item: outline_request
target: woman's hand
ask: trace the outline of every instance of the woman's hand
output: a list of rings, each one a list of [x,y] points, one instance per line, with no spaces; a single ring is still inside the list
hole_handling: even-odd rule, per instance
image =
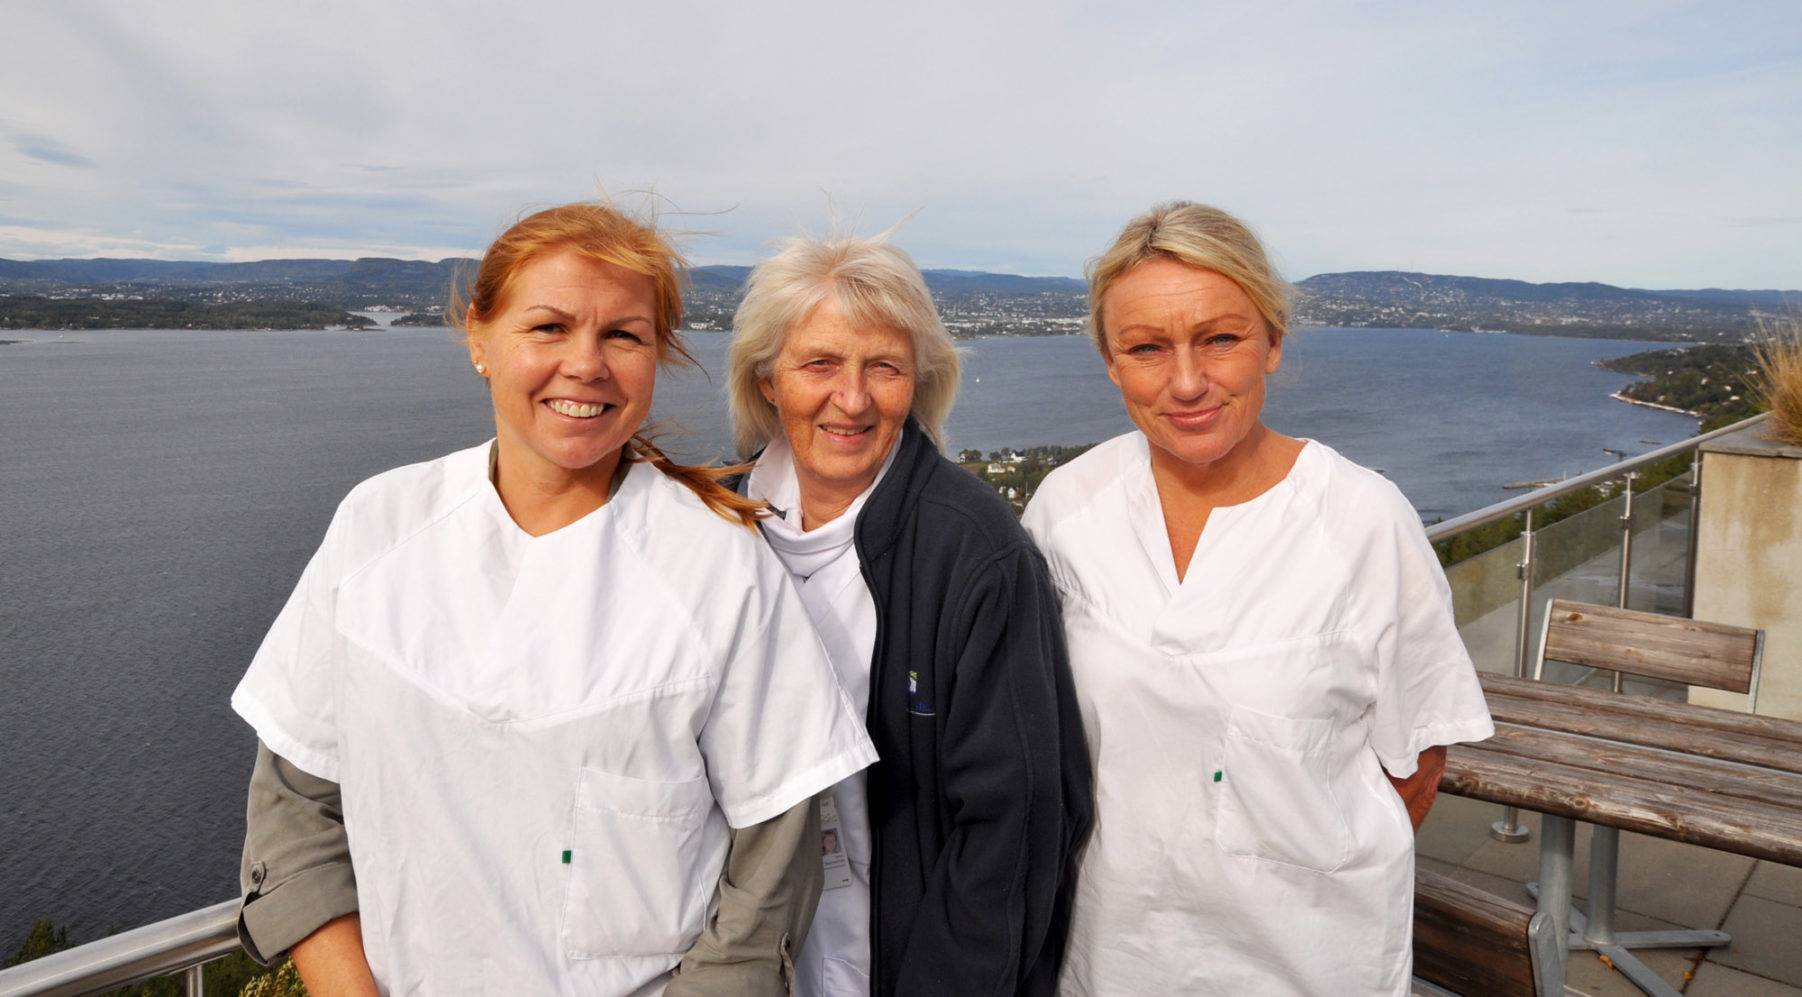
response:
[[[359,914],[352,913],[329,921],[292,948],[291,957],[309,993],[317,997],[376,997],[378,992],[366,959],[361,938]]]
[[[1436,797],[1438,785],[1444,771],[1446,759],[1446,747],[1441,745],[1428,748],[1419,755],[1415,773],[1404,779],[1387,776],[1404,802],[1414,830],[1418,833]]]

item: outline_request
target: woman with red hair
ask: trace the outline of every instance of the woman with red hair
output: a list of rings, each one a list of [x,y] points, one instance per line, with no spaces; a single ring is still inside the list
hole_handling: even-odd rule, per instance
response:
[[[783,992],[791,939],[803,933],[818,891],[816,794],[875,758],[785,572],[752,527],[759,506],[721,487],[714,472],[671,463],[638,434],[651,405],[659,366],[687,355],[676,335],[681,310],[675,254],[653,228],[604,205],[578,204],[545,210],[519,221],[491,246],[455,315],[492,400],[497,434],[491,443],[373,477],[348,495],[232,699],[263,745],[251,790],[242,931],[256,955],[289,948],[313,993],[419,992],[641,994]]]

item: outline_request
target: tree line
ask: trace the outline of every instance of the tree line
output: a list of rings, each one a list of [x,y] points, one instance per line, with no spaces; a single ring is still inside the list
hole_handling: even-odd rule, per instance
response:
[[[204,329],[208,330],[370,328],[377,324],[368,319],[333,306],[291,301],[253,301],[210,303],[163,299],[143,300],[73,299],[30,296],[0,297],[0,329],[71,330],[118,329]]]

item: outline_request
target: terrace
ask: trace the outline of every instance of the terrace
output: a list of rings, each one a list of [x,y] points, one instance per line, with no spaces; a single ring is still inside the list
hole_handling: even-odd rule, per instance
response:
[[[1781,594],[1796,591],[1802,557],[1769,531],[1792,530],[1802,519],[1802,449],[1763,442],[1753,419],[1429,528],[1429,536],[1440,541],[1518,517],[1530,531],[1523,537],[1448,567],[1461,632],[1480,670],[1502,675],[1531,674],[1546,606],[1553,597],[1757,627],[1768,631],[1758,713],[1802,720],[1802,648],[1796,644],[1802,604]],[[1634,953],[1674,992],[1703,997],[1802,997],[1802,868],[1628,832],[1621,834],[1616,928],[1622,931],[1690,929],[1725,931],[1732,943],[1717,948],[1640,949]],[[1525,884],[1540,878],[1541,817],[1443,793],[1417,839],[1418,865],[1497,895],[1530,903]],[[1643,991],[1595,952],[1572,950],[1566,982],[1573,992],[1599,997],[1635,997]],[[1673,684],[1629,681],[1627,691],[1743,711],[1746,698]],[[1695,468],[1641,493],[1623,486],[1677,451],[1703,453],[1701,481]],[[1561,498],[1597,486],[1611,487],[1614,497],[1595,507],[1535,530],[1532,522]],[[1571,881],[1578,902],[1586,900],[1591,826],[1578,824]],[[1608,688],[1614,674],[1551,666],[1546,680]],[[1787,577],[1760,577],[1763,569],[1787,565]]]

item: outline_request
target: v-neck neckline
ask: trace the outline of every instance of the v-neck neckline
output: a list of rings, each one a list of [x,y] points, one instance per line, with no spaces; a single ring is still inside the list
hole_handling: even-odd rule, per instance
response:
[[[490,441],[487,454],[481,464],[481,480],[475,484],[483,493],[483,505],[511,543],[517,543],[528,549],[571,536],[586,524],[599,521],[628,488],[628,482],[638,472],[643,461],[631,461],[622,453],[620,464],[611,481],[608,497],[600,505],[567,524],[543,534],[534,535],[519,525],[507,508],[496,483],[497,469],[498,441]]]
[[[1317,444],[1312,439],[1302,439],[1303,446],[1286,474],[1268,489],[1245,502],[1212,508],[1190,555],[1188,569],[1179,578],[1156,479],[1152,470],[1149,439],[1141,433],[1136,436],[1134,448],[1122,451],[1121,481],[1126,488],[1130,523],[1164,589],[1166,605],[1187,589],[1194,587],[1191,582],[1208,549],[1219,546],[1230,522],[1240,518],[1290,487]]]

